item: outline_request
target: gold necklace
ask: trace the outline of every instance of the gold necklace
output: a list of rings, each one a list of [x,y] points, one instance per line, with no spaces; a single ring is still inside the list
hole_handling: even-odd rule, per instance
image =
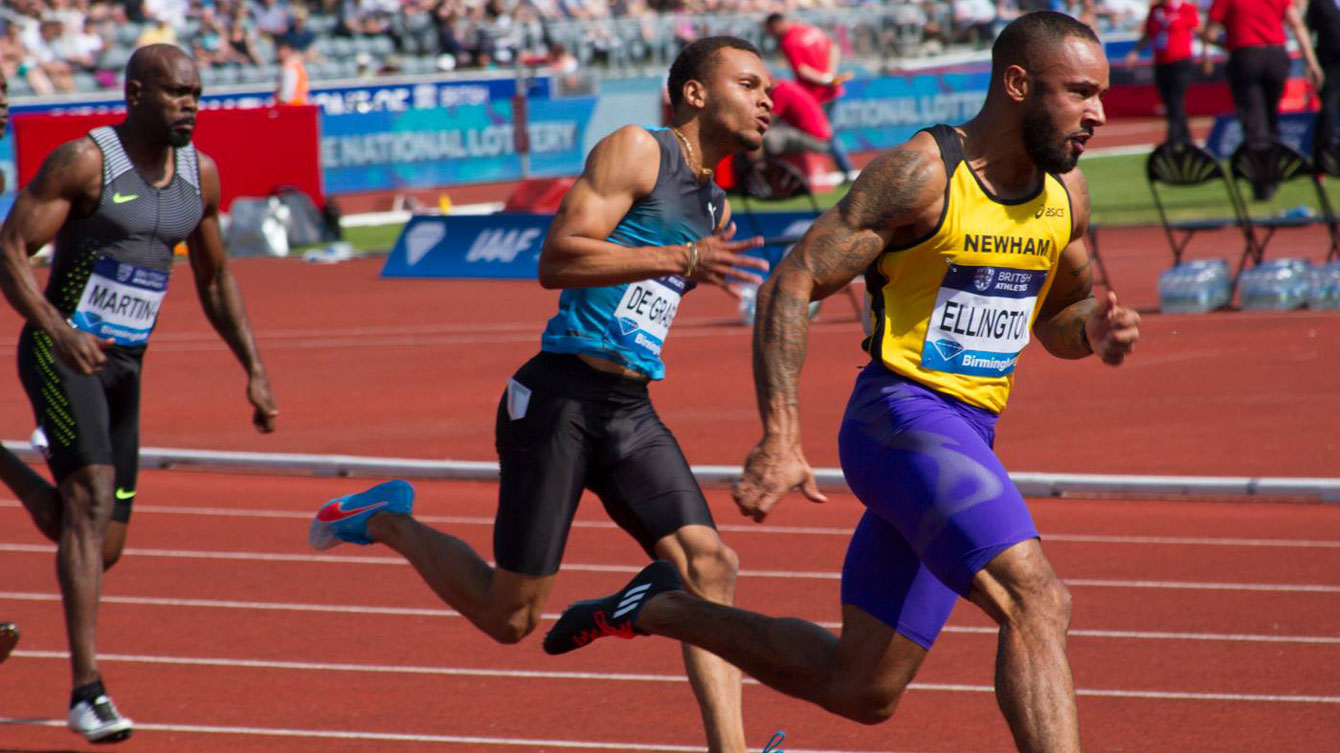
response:
[[[695,160],[695,153],[692,145],[685,135],[676,127],[669,128],[683,145],[686,151],[690,168],[699,174],[704,178],[710,178],[713,173],[713,169],[704,167],[700,163],[697,168],[692,167]]]

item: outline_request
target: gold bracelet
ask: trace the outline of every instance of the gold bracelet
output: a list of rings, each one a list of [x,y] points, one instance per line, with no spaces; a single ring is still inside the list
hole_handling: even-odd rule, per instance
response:
[[[691,280],[697,269],[699,261],[699,253],[695,242],[691,241],[686,245],[688,246],[689,258],[684,272],[683,277]]]

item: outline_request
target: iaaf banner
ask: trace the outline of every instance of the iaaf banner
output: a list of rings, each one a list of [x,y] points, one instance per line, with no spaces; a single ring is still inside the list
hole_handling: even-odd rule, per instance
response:
[[[416,215],[405,225],[382,270],[382,277],[404,278],[536,279],[541,248],[554,214],[498,213],[491,215]],[[736,212],[737,238],[761,235],[773,242],[759,251],[759,255],[775,262],[808,227],[815,217],[809,212],[744,213]]]
[[[331,194],[411,188],[428,188],[462,183],[513,180],[523,177],[521,157],[515,150],[511,101],[493,101],[487,103],[425,110],[387,111],[321,116],[321,163],[327,191]],[[584,156],[582,149],[585,130],[595,106],[595,97],[530,101],[527,112],[531,176],[575,175],[581,172]]]

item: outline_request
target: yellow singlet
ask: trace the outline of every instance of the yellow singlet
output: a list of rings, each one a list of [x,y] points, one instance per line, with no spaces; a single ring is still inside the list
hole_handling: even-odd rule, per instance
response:
[[[938,125],[927,130],[938,142],[948,178],[943,213],[936,230],[908,247],[888,247],[867,270],[874,330],[866,345],[871,355],[892,371],[968,403],[999,413],[1006,405],[1017,359],[1030,337],[1031,326],[1050,287],[1055,265],[1072,234],[1072,209],[1068,193],[1058,177],[1047,172],[1035,196],[1004,202],[988,193],[963,156],[961,137],[949,125]]]

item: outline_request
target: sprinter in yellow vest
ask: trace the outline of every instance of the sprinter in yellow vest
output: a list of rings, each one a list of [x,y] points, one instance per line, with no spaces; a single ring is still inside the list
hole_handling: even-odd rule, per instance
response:
[[[599,636],[597,622],[688,642],[722,656],[769,686],[864,723],[888,719],[961,594],[1000,624],[995,692],[1019,751],[1075,753],[1080,747],[1074,688],[1065,650],[1071,598],[1045,557],[1024,501],[992,451],[995,419],[1006,403],[1016,360],[1031,335],[1062,359],[1097,355],[1109,364],[1120,364],[1138,340],[1138,315],[1108,297],[1094,300],[1083,236],[1089,219],[1088,188],[1075,164],[1095,128],[1105,121],[1100,97],[1108,88],[1108,63],[1093,30],[1066,15],[1039,11],[1012,21],[995,41],[989,94],[979,115],[961,126],[933,126],[871,164],[839,205],[820,218],[759,292],[753,364],[765,435],[751,453],[734,495],[742,512],[760,521],[793,488],[822,501],[802,451],[797,406],[797,381],[806,346],[808,303],[837,291],[863,271],[874,299],[870,365],[859,376],[841,429],[840,454],[846,480],[867,509],[852,538],[842,573],[843,630],[839,637],[802,620],[777,619],[701,600],[672,585],[638,593],[636,609],[628,592],[572,605],[552,628],[545,648],[570,649]]]

